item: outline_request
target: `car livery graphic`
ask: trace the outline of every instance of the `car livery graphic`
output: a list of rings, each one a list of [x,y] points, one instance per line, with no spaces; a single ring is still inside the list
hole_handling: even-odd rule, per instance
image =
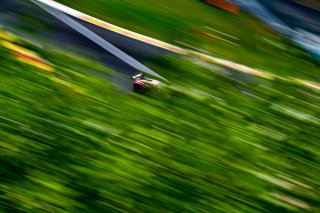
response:
[[[159,92],[160,90],[164,85],[163,83],[157,80],[145,77],[146,76],[142,73],[140,73],[138,74],[133,76],[130,78],[134,80],[133,85],[133,91],[135,92],[142,93],[146,93]]]

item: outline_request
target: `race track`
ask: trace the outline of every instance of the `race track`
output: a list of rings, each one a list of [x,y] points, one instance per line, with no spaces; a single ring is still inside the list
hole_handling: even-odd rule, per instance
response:
[[[77,32],[30,1],[8,0],[0,0],[0,24],[9,30],[33,41],[47,48],[61,49],[73,52],[78,55],[87,57],[91,60],[96,60],[126,75],[133,75],[138,71],[133,68],[108,52],[84,36]],[[81,20],[73,17],[71,18],[75,20],[104,39],[139,61],[144,63],[153,58],[169,54],[167,50],[159,48],[149,44],[111,31]]]
[[[61,50],[74,53],[75,54],[103,64],[117,71],[116,78],[110,79],[106,76],[97,73],[93,73],[102,78],[113,81],[127,91],[131,91],[132,83],[129,77],[135,74],[139,71],[134,68],[107,51],[103,48],[52,15],[37,5],[28,0],[0,0],[0,24],[9,30],[49,50]],[[230,77],[243,82],[254,82],[258,78],[262,78],[272,80],[278,77],[272,74],[223,59],[181,48],[124,29],[114,26],[112,27],[120,29],[126,33],[122,34],[118,31],[112,31],[112,29],[99,26],[91,23],[98,22],[100,26],[104,22],[91,17],[94,22],[90,23],[83,20],[67,14],[65,11],[65,15],[84,26],[96,34],[143,64],[145,64],[152,59],[156,57],[160,57],[169,54],[175,54],[188,55],[194,58],[203,60],[215,64],[228,70]],[[303,86],[315,88],[314,84],[310,85],[301,79]],[[53,3],[53,1],[41,0],[44,1]],[[82,13],[82,15],[88,17],[88,15]],[[124,35],[129,32],[130,36]],[[76,11],[78,14],[82,12]],[[291,79],[286,80],[291,81]]]

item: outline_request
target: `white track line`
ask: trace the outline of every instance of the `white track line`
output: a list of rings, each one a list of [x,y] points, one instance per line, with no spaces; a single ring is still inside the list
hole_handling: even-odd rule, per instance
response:
[[[149,44],[165,49],[169,51],[174,52],[181,54],[186,54],[186,50],[183,49],[179,47],[166,43],[150,37],[139,34],[123,28],[114,25],[98,19],[78,11],[59,3],[52,0],[33,0],[42,3],[48,6],[56,9],[62,12],[72,16],[91,23],[114,32],[124,35]]]
[[[67,14],[80,19],[96,25],[109,30],[120,34],[143,42],[148,43],[154,46],[162,48],[175,53],[186,55],[192,55],[214,63],[222,65],[226,67],[250,74],[268,78],[273,78],[264,72],[250,68],[246,67],[246,66],[222,59],[203,54],[199,52],[196,52],[178,47],[158,40],[153,38],[148,37],[125,29],[111,24],[88,15],[71,8],[59,3],[52,0],[33,0],[31,1],[39,2]]]
[[[58,10],[41,3],[38,2],[34,0],[30,0],[34,3],[69,26],[80,33],[104,49],[117,57],[137,70],[144,72],[162,79],[165,80],[164,78],[141,63],[121,50],[99,36],[68,16]]]
[[[34,2],[39,2],[62,12],[69,15],[80,19],[101,27],[120,34],[129,37],[152,45],[157,47],[162,48],[175,53],[194,56],[210,62],[242,72],[253,75],[258,76],[269,79],[281,78],[281,77],[267,73],[263,71],[259,70],[240,64],[234,63],[234,62],[197,52],[175,46],[153,38],[143,35],[134,32],[114,25],[98,19],[83,13],[59,3],[52,0],[30,0]],[[301,80],[294,82],[318,91],[320,90],[319,84],[312,82],[308,82]],[[287,80],[294,81],[289,79]]]

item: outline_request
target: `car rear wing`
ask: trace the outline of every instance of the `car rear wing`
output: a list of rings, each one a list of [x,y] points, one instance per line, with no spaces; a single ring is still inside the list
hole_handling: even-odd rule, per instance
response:
[[[131,78],[135,80],[136,79],[143,78],[144,76],[144,74],[143,73],[139,73],[139,74],[132,76]]]

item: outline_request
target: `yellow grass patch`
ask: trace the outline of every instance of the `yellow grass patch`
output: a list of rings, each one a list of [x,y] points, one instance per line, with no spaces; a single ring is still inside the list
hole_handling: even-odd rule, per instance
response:
[[[7,41],[3,40],[2,39],[1,43],[4,47],[12,51],[14,57],[18,60],[22,62],[26,63],[30,65],[38,68],[44,71],[51,73],[54,71],[53,67],[47,61],[43,59],[37,54],[34,52],[22,47]]]
[[[9,33],[4,31],[0,31],[0,39],[3,40],[10,41],[11,42],[15,42],[16,40],[16,39],[13,35]]]

